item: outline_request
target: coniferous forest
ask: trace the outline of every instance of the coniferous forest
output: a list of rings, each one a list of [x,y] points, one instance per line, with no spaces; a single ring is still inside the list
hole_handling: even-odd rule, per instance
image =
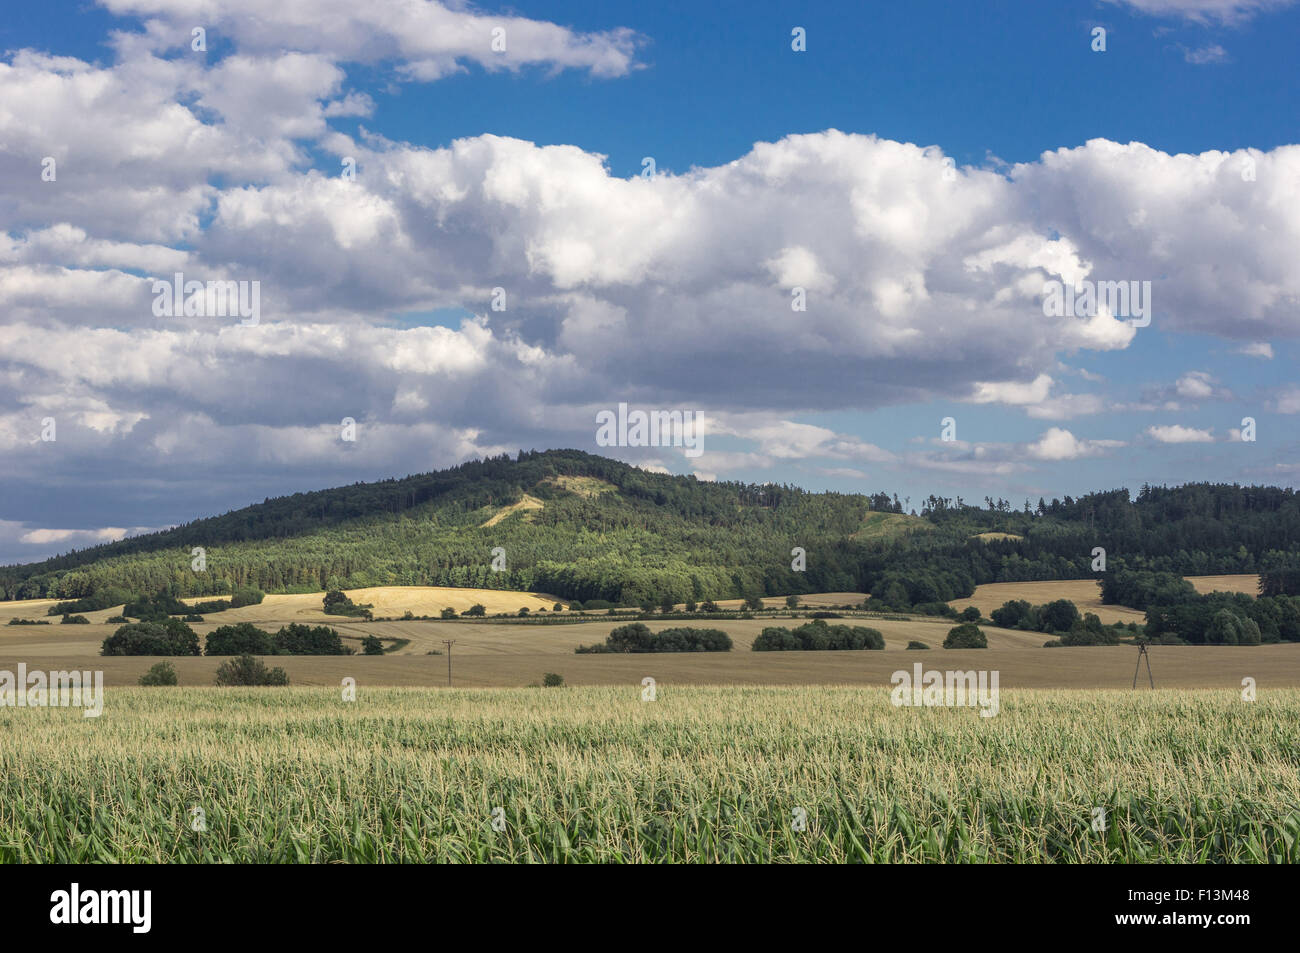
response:
[[[1108,571],[1135,570],[1191,575],[1275,571],[1270,578],[1290,590],[1300,558],[1300,501],[1292,489],[1203,484],[1111,490],[1063,500],[984,500],[979,504],[931,496],[914,507],[887,494],[810,493],[793,486],[699,481],[693,477],[658,474],[573,449],[488,458],[433,473],[286,496],[150,534],[0,570],[0,595],[5,599],[43,598],[79,599],[112,589],[133,593],[166,592],[181,596],[227,595],[244,586],[274,592],[348,589],[379,585],[437,585],[549,592],[569,600],[638,604],[826,591],[887,592],[889,605],[930,603],[966,596],[982,582],[1093,578],[1094,549],[1105,549]],[[796,546],[807,552],[803,572],[792,568]],[[191,569],[196,546],[204,550],[205,571]],[[503,549],[504,569],[493,568],[495,547]]]

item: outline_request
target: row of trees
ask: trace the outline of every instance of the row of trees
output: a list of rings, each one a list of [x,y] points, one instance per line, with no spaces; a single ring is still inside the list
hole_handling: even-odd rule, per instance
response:
[[[574,651],[579,654],[610,653],[722,652],[730,651],[733,644],[731,639],[723,630],[685,627],[666,628],[655,634],[643,623],[636,622],[612,629],[604,644],[580,646]]]
[[[354,650],[345,646],[337,630],[324,626],[311,626],[295,623],[284,626],[274,635],[249,623],[217,627],[205,639],[205,654],[209,656],[252,655],[341,655],[354,654]]]
[[[236,589],[229,600],[217,600],[188,605],[180,601],[174,591],[165,590],[142,596],[116,587],[107,587],[102,592],[72,601],[58,603],[47,610],[48,616],[106,609],[118,605],[124,605],[122,616],[148,621],[156,621],[174,615],[208,614],[261,603],[266,594],[256,588],[244,586]]]
[[[816,619],[794,629],[782,627],[766,627],[752,643],[752,651],[873,650],[883,650],[885,645],[882,633],[873,628],[845,625],[828,625],[824,620]]]
[[[260,660],[249,655],[243,655],[224,662],[217,668],[214,681],[217,686],[287,686],[290,680],[282,667],[268,668]],[[141,686],[178,686],[179,680],[176,671],[170,662],[162,661],[153,666],[137,680]]]
[[[273,635],[248,623],[218,627],[207,636],[205,654],[209,656],[254,655],[340,655],[355,654],[353,650],[344,645],[338,633],[331,628],[294,623],[285,626]],[[199,638],[189,625],[173,617],[157,621],[147,621],[122,625],[102,643],[101,656],[138,656],[143,655],[200,656]]]

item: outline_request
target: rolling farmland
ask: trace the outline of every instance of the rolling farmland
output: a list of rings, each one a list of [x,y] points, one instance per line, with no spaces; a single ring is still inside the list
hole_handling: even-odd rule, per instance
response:
[[[722,628],[735,642],[732,652],[664,655],[574,655],[576,646],[602,641],[619,619],[597,614],[580,621],[535,625],[486,620],[372,622],[323,614],[319,595],[268,595],[263,603],[211,615],[193,627],[201,637],[220,625],[247,621],[273,632],[290,621],[330,625],[355,649],[365,635],[406,642],[385,656],[276,657],[295,685],[336,685],[344,677],[355,677],[361,685],[446,686],[447,667],[442,640],[453,639],[453,685],[469,687],[517,687],[538,683],[545,672],[558,672],[572,685],[619,685],[635,683],[648,674],[681,685],[884,685],[893,671],[922,659],[927,666],[998,669],[1004,687],[1101,689],[1131,685],[1135,652],[1130,645],[1043,650],[1048,635],[980,625],[990,644],[987,650],[942,650],[942,643],[952,621],[917,616],[905,620],[864,616],[843,620],[879,629],[885,638],[884,652],[751,652],[750,643],[766,626],[800,624],[782,617],[701,621],[693,624]],[[1158,687],[1231,688],[1249,675],[1262,686],[1300,686],[1300,644],[1252,646],[1158,646],[1151,650]],[[132,685],[157,659],[149,657],[100,657],[100,643],[118,627],[101,621],[118,609],[87,613],[93,624],[34,626],[0,626],[0,667],[21,660],[38,669],[102,669],[108,686]],[[486,590],[387,587],[349,592],[355,602],[374,602],[377,614],[435,614],[445,605],[464,608],[481,601],[493,611],[511,611],[531,602],[535,609],[555,604],[549,596]],[[1044,602],[1056,598],[1083,597],[1097,586],[1086,581],[1003,584],[979,587],[974,601],[986,612],[1012,597]],[[172,659],[183,685],[210,685],[220,658],[186,657]],[[41,618],[49,599],[4,604],[0,622],[9,617]],[[859,593],[831,593],[802,597],[810,607],[860,601]],[[1194,581],[1199,587],[1248,586],[1255,577],[1205,577]],[[646,624],[654,631],[691,622],[655,619]],[[931,653],[904,652],[912,639],[929,644]],[[1128,619],[1142,614],[1122,607],[1101,607]],[[783,599],[768,599],[768,606],[783,605]],[[1084,601],[1081,611],[1098,611]]]

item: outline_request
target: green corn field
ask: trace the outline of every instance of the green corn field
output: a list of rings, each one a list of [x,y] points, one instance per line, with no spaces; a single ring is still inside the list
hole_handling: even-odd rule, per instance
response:
[[[885,688],[660,688],[654,701],[643,701],[639,684],[620,688],[452,690],[359,688],[353,703],[328,688],[110,688],[99,719],[65,708],[0,708],[0,860],[8,862],[401,862],[1003,862],[1110,863],[1294,862],[1300,859],[1300,690],[1261,691],[1256,702],[1220,691],[1003,691],[997,717],[983,718],[977,708],[894,707]]]

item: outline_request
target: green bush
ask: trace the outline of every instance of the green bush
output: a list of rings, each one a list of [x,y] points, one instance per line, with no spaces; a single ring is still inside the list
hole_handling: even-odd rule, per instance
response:
[[[212,600],[193,604],[189,606],[189,611],[195,615],[199,615],[222,612],[233,607],[230,600]]]
[[[581,654],[612,653],[720,652],[731,650],[733,642],[722,630],[679,627],[665,629],[653,634],[644,623],[636,622],[613,629],[603,645],[581,646],[574,650]]]
[[[1082,620],[1080,614],[1074,603],[1065,599],[1059,599],[1044,605],[1041,609],[1041,616],[1042,630],[1050,632],[1069,632],[1074,625]]]
[[[261,604],[265,597],[265,593],[256,587],[244,586],[235,589],[230,600],[230,608],[237,608],[252,605]]]
[[[137,680],[139,685],[148,687],[155,686],[175,686],[179,684],[177,673],[170,662],[163,661],[155,664]]]
[[[1237,614],[1229,609],[1221,609],[1213,615],[1204,640],[1209,644],[1241,645],[1257,645],[1261,643],[1260,629],[1255,621]]]
[[[354,654],[352,650],[345,647],[337,631],[325,626],[317,626],[313,627],[298,623],[293,623],[281,628],[277,633],[274,640],[274,654],[283,655],[341,655]]]
[[[457,618],[457,613],[452,607],[447,607],[443,609],[442,608],[440,616],[443,619],[453,619]]]
[[[46,610],[48,615],[60,615],[102,610],[132,602],[138,598],[135,594],[120,588],[108,588],[89,596],[71,601],[60,602]]]
[[[542,685],[546,687],[562,687],[564,683],[563,676],[556,673],[549,672],[544,674]]]
[[[1033,607],[1027,600],[1008,600],[1000,608],[992,610],[990,617],[995,626],[1005,628],[1016,628],[1030,616]]]
[[[944,649],[979,648],[987,648],[987,639],[983,632],[976,626],[970,623],[963,623],[950,629],[943,644]]]
[[[233,686],[284,686],[289,684],[288,676],[283,669],[278,667],[269,669],[258,659],[250,655],[241,655],[224,662],[216,670],[215,685],[226,687]]]
[[[110,656],[166,655],[200,655],[198,636],[187,624],[175,619],[167,618],[162,621],[151,621],[125,624],[102,642],[101,655]]]
[[[1059,644],[1065,646],[1112,645],[1117,645],[1120,641],[1119,629],[1115,627],[1105,627],[1101,625],[1098,616],[1089,612],[1084,619],[1073,624],[1069,630],[1060,637]]]
[[[124,606],[122,615],[145,622],[160,622],[172,615],[183,615],[189,613],[189,608],[169,592],[161,592],[149,595],[135,599]]]
[[[89,624],[89,620],[84,615],[64,615],[61,620],[61,624]]]
[[[266,655],[275,654],[274,642],[270,633],[247,622],[231,625],[225,625],[213,630],[205,639],[205,654],[209,656]]]
[[[968,606],[960,613],[959,618],[961,621],[975,623],[979,622],[981,618],[981,612],[976,606]]]
[[[816,619],[793,630],[783,627],[765,627],[750,647],[755,651],[872,650],[884,650],[884,637],[878,630],[868,627],[844,625],[828,625],[822,619]]]
[[[945,602],[933,601],[932,602],[920,603],[913,605],[910,611],[919,614],[957,619],[958,615],[957,611]]]
[[[384,647],[382,641],[378,638],[372,635],[367,635],[362,640],[362,650],[364,655],[384,655]]]
[[[481,604],[475,604],[465,611],[463,615],[471,617],[483,617],[486,612],[485,607]]]
[[[908,642],[906,649],[911,650],[929,650],[930,647],[926,643],[916,640],[912,640]]]
[[[373,618],[372,604],[356,604],[341,591],[334,590],[326,593],[323,600],[323,611],[327,614],[354,617],[360,617],[369,620]]]

